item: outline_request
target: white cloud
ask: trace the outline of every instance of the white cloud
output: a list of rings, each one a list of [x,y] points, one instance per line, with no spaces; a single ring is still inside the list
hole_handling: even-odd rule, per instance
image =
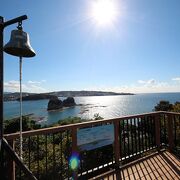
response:
[[[47,90],[46,89],[42,87],[42,81],[38,82],[40,81],[31,81],[31,80],[27,82],[23,82],[22,85],[22,91],[25,92],[31,92],[36,93],[47,92]],[[4,87],[5,91],[10,92],[18,92],[20,88],[19,81],[11,80],[13,81],[9,81],[4,83]]]
[[[36,81],[29,80],[27,83],[30,84],[41,84],[46,82],[46,80]]]
[[[91,90],[108,91],[119,92],[138,93],[146,93],[165,92],[180,92],[180,83],[179,78],[173,78],[171,79],[174,81],[165,82],[161,82],[157,80],[153,79],[145,80],[139,80],[136,82],[137,83],[120,86],[109,87],[105,85],[95,86],[87,87],[82,90]],[[26,82],[23,82],[22,87],[23,92],[36,92],[34,93],[48,92],[49,90],[50,89],[46,89],[43,87],[46,81],[44,80],[38,81],[34,81],[30,80]],[[19,81],[12,80],[4,83],[5,91],[12,92],[19,92]],[[73,88],[73,90],[79,90],[79,88]],[[54,91],[54,89],[50,90],[52,91]],[[175,80],[172,79],[177,79]],[[57,91],[59,90],[58,88]]]
[[[31,84],[41,84],[41,82],[37,81],[32,81],[30,80],[26,83]]]
[[[173,82],[174,81],[180,82],[180,77],[175,77],[177,78],[172,78]]]
[[[148,84],[152,85],[156,83],[157,82],[153,79],[151,79],[147,81],[147,85]]]
[[[153,85],[157,82],[153,79],[149,79],[149,80],[144,81],[146,80],[138,80],[138,83],[140,84],[149,85],[147,86],[152,85]]]
[[[154,79],[150,79],[150,80],[143,81],[145,80],[140,80],[136,81],[139,82],[134,84],[128,85],[119,86],[113,87],[109,87],[103,86],[95,87],[85,88],[88,90],[95,90],[106,91],[119,92],[136,93],[148,93],[165,92],[180,92],[180,83],[164,82],[159,82]]]
[[[138,79],[138,83],[143,84],[147,83],[145,82],[147,81],[139,80]]]

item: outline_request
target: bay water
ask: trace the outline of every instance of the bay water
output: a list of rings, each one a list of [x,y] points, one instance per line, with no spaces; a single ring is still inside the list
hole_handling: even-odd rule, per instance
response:
[[[131,115],[136,114],[152,112],[154,110],[154,106],[161,100],[165,100],[171,103],[175,103],[176,101],[180,101],[180,92],[178,93],[159,93],[141,94],[131,95],[109,96],[97,96],[79,97],[75,97],[76,106],[68,108],[64,108],[63,110],[53,111],[47,111],[48,100],[23,101],[23,115],[31,114],[34,119],[40,123],[49,125],[68,117],[74,117],[78,116],[87,119],[92,119],[97,112],[98,114],[105,119],[119,117],[127,115]],[[9,101],[4,103],[4,115],[5,119],[10,119],[19,116],[19,101]],[[60,97],[59,99],[65,99]]]

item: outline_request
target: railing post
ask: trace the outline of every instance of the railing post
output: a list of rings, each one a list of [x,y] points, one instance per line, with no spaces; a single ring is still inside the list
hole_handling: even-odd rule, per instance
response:
[[[155,137],[156,145],[159,152],[160,149],[160,133],[161,135],[160,128],[160,114],[159,113],[155,115]]]
[[[15,180],[15,162],[12,160],[13,159],[8,156],[7,158],[9,159],[7,159],[8,165],[8,179],[11,180]],[[8,142],[10,146],[11,146],[14,151],[15,149],[15,144],[13,139],[11,140],[8,141]]]
[[[72,155],[74,153],[78,153],[77,150],[77,129],[78,128],[74,127],[72,129]],[[73,176],[72,174],[73,177],[73,180],[77,180],[78,178],[78,169],[77,169],[73,172]]]
[[[119,138],[120,128],[119,121],[115,121],[113,122],[114,124],[114,146],[115,160],[115,164],[116,168],[119,168],[119,164],[120,154],[120,145]]]
[[[173,134],[173,115],[172,114],[168,114],[168,139],[169,149],[172,153],[174,147]]]

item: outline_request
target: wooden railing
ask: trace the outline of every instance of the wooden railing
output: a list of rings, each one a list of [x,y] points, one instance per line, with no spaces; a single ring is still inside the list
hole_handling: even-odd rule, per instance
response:
[[[180,113],[153,112],[144,114],[123,117],[114,119],[90,121],[76,124],[54,127],[24,132],[23,133],[23,161],[24,163],[34,175],[38,179],[69,179],[72,177],[75,179],[86,179],[95,175],[101,172],[107,171],[110,168],[117,168],[121,165],[139,157],[151,150],[155,149],[159,149],[162,147],[167,147],[172,151],[179,152]],[[77,135],[79,131],[85,128],[105,127],[107,125],[112,125],[114,130],[114,142],[105,146],[99,147],[95,149],[85,150],[81,150],[77,144]],[[6,139],[17,154],[19,150],[19,133],[4,135]],[[14,162],[8,162],[8,167],[13,171],[9,175],[10,179],[17,178],[15,179],[23,178],[24,174],[19,170],[17,171]],[[78,169],[74,170],[69,167],[69,159],[73,153],[79,154],[79,164]]]
[[[9,167],[8,168],[8,172],[11,176],[12,177],[8,177],[8,175],[3,172],[3,175],[1,175],[2,180],[3,179],[9,178],[7,179],[15,179],[15,174],[14,171],[16,170],[11,168],[14,167],[10,165],[15,163],[16,163],[19,168],[23,171],[24,175],[25,178],[26,176],[26,179],[31,180],[37,180],[37,179],[32,173],[24,164],[21,159],[20,159],[12,148],[7,142],[6,139],[3,139],[2,141],[2,145],[4,152],[8,156],[6,156],[8,160],[8,164],[6,164],[11,166]]]

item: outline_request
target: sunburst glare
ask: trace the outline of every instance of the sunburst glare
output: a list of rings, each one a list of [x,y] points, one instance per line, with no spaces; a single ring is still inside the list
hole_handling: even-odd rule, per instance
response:
[[[118,7],[115,0],[96,0],[91,3],[90,12],[90,17],[92,21],[94,21],[95,24],[102,27],[107,26],[115,25],[113,24],[117,21],[119,14]]]

